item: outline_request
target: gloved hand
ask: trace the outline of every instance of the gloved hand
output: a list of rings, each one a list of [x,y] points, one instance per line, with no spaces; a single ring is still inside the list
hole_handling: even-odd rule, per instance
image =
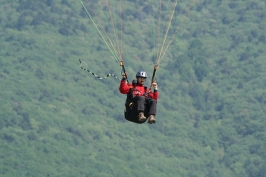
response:
[[[122,73],[122,78],[125,79],[127,78],[127,73]]]
[[[154,90],[158,90],[158,84],[154,82],[153,84],[152,82],[152,86],[154,87]]]

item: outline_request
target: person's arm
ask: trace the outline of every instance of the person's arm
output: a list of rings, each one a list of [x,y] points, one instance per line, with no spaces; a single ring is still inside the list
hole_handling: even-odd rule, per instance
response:
[[[158,100],[159,96],[158,88],[158,84],[156,83],[152,83],[154,90],[154,92],[152,93],[150,93],[150,97],[156,100]]]
[[[123,76],[122,80],[121,80],[119,89],[120,93],[125,94],[127,94],[128,93],[130,89],[126,81],[126,75],[125,74],[121,75]]]

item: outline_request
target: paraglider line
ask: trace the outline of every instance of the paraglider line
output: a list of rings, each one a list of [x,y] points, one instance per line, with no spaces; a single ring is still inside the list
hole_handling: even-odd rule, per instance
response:
[[[112,50],[103,36],[96,24],[90,14],[85,6],[82,1],[80,1],[87,14],[93,23],[98,32],[104,41],[110,51],[115,58],[118,63],[119,63],[118,56],[114,54],[113,50]]]

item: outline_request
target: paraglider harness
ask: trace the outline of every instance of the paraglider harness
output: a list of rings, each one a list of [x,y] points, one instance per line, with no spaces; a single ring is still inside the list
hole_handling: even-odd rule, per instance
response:
[[[139,122],[137,115],[138,115],[137,109],[135,104],[134,106],[134,99],[136,96],[134,95],[134,91],[136,91],[136,85],[137,83],[134,79],[132,82],[132,88],[130,88],[128,95],[127,93],[127,98],[125,104],[124,115],[125,119],[132,122],[138,123],[140,124],[145,122]],[[144,87],[144,94],[143,96],[147,97],[145,98],[149,97],[150,92],[151,88],[151,84],[150,87],[150,89],[147,89],[147,87]],[[158,65],[155,65],[152,77],[151,83],[153,83],[155,79],[155,74],[158,68]],[[128,80],[124,66],[124,64],[122,61],[120,64],[122,68],[122,70],[126,77],[127,82]]]
[[[127,97],[126,101],[129,102],[131,101],[129,100],[132,100],[135,96],[134,95],[134,91],[136,91],[136,85],[137,83],[134,79],[132,82],[133,87],[131,88],[130,89],[128,95],[127,93]],[[142,96],[149,97],[149,92],[146,86],[144,88],[144,95]]]
[[[136,111],[136,107],[134,107],[134,100],[135,102],[134,98],[137,97],[134,95],[134,91],[136,91],[136,85],[137,83],[134,79],[132,82],[132,86],[134,87],[130,88],[129,93],[128,92],[125,104],[125,109],[124,113],[125,119],[128,119],[126,120],[130,121],[141,124],[141,123],[145,123],[143,122],[139,122],[137,116],[134,116],[132,115],[138,115],[138,113],[136,114],[137,110]],[[148,87],[144,87],[144,95],[141,96],[149,97],[149,95],[150,91],[146,88]]]

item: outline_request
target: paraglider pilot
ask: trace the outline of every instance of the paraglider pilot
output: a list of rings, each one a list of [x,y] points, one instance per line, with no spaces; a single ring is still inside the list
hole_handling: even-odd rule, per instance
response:
[[[122,74],[123,78],[121,81],[119,89],[122,94],[127,94],[127,97],[125,105],[125,118],[130,121],[141,124],[142,123],[144,123],[148,118],[148,123],[153,124],[156,122],[155,115],[156,117],[156,106],[159,94],[158,91],[158,87],[157,83],[151,83],[154,89],[153,93],[151,90],[144,86],[147,76],[146,72],[142,71],[138,71],[136,75],[136,81],[134,80],[133,79],[132,84],[130,84],[126,82],[127,78],[126,74]]]

